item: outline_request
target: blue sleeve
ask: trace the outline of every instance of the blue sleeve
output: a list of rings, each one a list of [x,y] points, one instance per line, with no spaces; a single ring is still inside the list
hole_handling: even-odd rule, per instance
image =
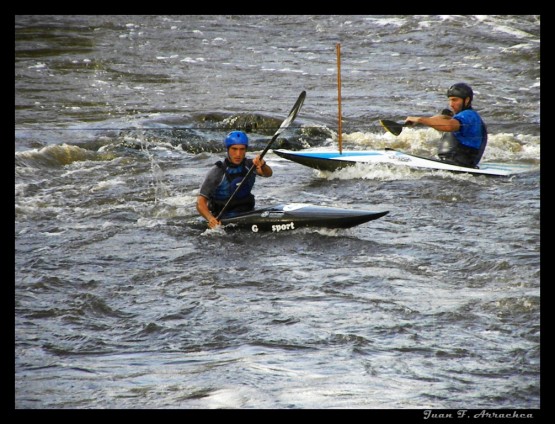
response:
[[[459,121],[460,125],[460,130],[453,132],[454,136],[464,145],[476,149],[480,148],[482,141],[482,122],[478,113],[471,109],[467,109],[460,112],[452,118]]]

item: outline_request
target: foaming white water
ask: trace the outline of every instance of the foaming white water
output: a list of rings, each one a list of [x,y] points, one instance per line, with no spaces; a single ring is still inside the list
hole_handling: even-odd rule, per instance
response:
[[[340,180],[361,179],[385,181],[389,181],[401,179],[412,179],[417,180],[428,174],[426,171],[419,170],[405,166],[393,166],[385,164],[380,164],[372,165],[357,163],[356,165],[338,170],[333,172],[316,170],[315,173],[321,178],[329,180]]]
[[[441,133],[431,128],[419,129],[405,128],[398,137],[390,133],[382,134],[377,134],[369,132],[356,132],[344,135],[343,140],[356,146],[363,147],[368,150],[377,150],[391,148],[402,150],[408,153],[417,154],[432,157],[437,154],[437,150]],[[540,162],[540,136],[524,134],[500,133],[488,135],[488,143],[482,160],[497,161],[514,161],[523,160]]]
[[[51,145],[38,149],[34,149],[23,151],[19,151],[15,153],[16,165],[23,165],[31,167],[38,167],[43,166],[56,167],[70,164],[76,161],[97,160],[113,159],[113,155],[100,154],[96,152],[84,149],[78,146],[63,143],[59,145]]]
[[[492,134],[488,138],[488,143],[482,160],[508,161],[523,160],[536,161],[539,165],[541,152],[540,143],[540,137],[531,135],[507,133]]]

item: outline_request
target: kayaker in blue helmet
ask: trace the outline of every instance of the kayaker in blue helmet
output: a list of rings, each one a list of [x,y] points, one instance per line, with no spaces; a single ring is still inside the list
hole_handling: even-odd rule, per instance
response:
[[[486,126],[478,113],[472,108],[473,92],[472,88],[466,83],[458,83],[451,86],[447,91],[449,107],[453,114],[444,113],[430,117],[407,116],[405,123],[416,123],[428,126],[443,132],[440,145],[438,149],[438,157],[443,161],[457,165],[476,168],[484,152],[487,142],[488,135]]]
[[[198,213],[207,220],[209,228],[214,228],[222,223],[216,218],[236,189],[239,183],[241,188],[233,198],[231,202],[224,212],[224,216],[230,216],[237,213],[254,209],[255,199],[251,192],[257,175],[264,177],[271,177],[273,172],[269,165],[258,154],[254,159],[246,158],[249,138],[243,131],[231,131],[224,140],[224,145],[227,151],[227,157],[222,161],[216,162],[206,176],[201,186],[196,205]],[[247,180],[242,181],[253,165],[256,171],[251,172]]]

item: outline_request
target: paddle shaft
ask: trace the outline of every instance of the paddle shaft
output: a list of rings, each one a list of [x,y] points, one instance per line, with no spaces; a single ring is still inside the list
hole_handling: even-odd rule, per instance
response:
[[[306,91],[303,91],[299,96],[295,104],[291,110],[287,118],[283,121],[281,125],[265,148],[260,155],[261,160],[262,159],[278,136],[291,124],[296,117],[301,108],[303,103],[306,96]],[[255,166],[252,166],[247,173],[243,178],[239,184],[217,216],[216,219],[219,220],[223,214],[227,209],[231,202],[239,191],[243,182],[251,175],[255,168]]]
[[[339,153],[342,154],[342,122],[341,99],[341,74],[340,47],[340,43],[336,43],[337,55],[337,76],[338,98],[338,141]]]

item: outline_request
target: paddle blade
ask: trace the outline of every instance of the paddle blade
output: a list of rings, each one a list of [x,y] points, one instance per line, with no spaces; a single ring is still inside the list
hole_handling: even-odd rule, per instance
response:
[[[290,112],[288,116],[282,123],[270,141],[260,155],[261,159],[265,155],[270,148],[273,143],[284,130],[291,124],[298,114],[304,102],[306,95],[306,91],[302,91]]]
[[[384,127],[385,130],[397,136],[400,134],[403,128],[403,125],[391,120],[380,120],[380,124]]]
[[[302,91],[297,100],[295,104],[291,110],[288,116],[282,123],[275,136],[279,135],[283,130],[289,126],[291,122],[295,119],[299,112],[304,102],[306,95],[306,91]]]

